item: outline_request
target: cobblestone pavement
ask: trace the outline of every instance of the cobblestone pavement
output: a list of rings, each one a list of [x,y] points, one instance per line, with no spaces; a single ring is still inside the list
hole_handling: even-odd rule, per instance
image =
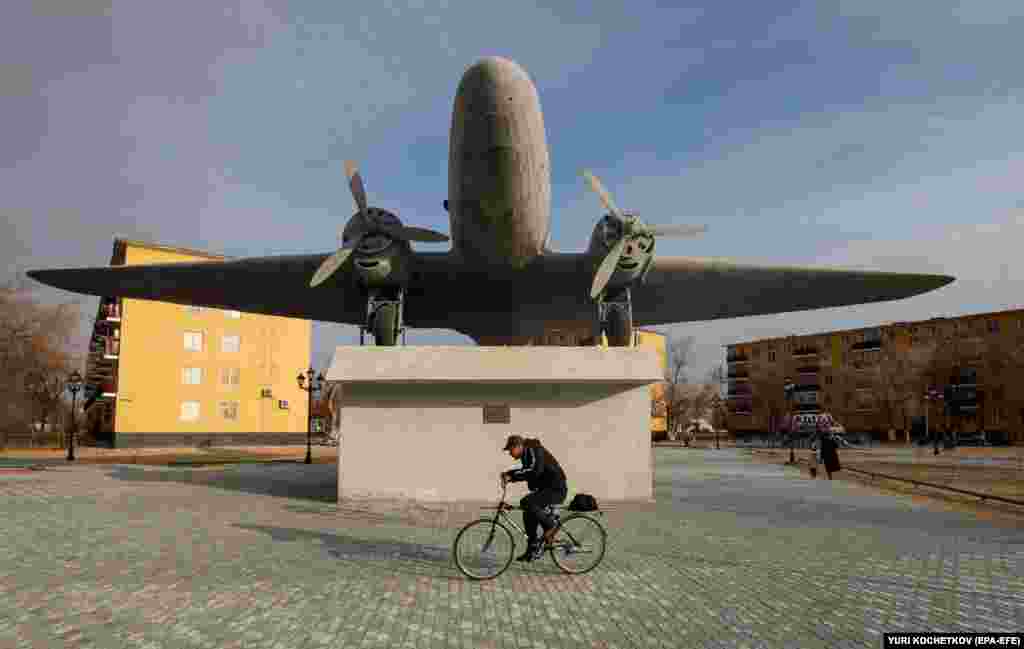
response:
[[[407,506],[382,510],[335,503],[335,470],[331,465],[248,465],[211,470],[129,466],[73,466],[0,476],[3,541],[0,550],[0,647],[281,647],[627,648],[632,647],[879,647],[885,631],[1021,631],[1024,627],[1024,530],[923,508],[907,498],[877,495],[855,484],[793,479],[793,469],[753,462],[745,450],[657,449],[657,504],[608,509],[610,548],[604,563],[590,575],[561,575],[549,560],[513,568],[496,580],[480,583],[465,581],[450,562],[450,544],[467,514]]]

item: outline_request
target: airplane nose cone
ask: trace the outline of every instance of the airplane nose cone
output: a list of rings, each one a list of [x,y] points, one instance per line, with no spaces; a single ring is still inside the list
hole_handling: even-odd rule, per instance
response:
[[[520,93],[533,94],[534,90],[532,82],[524,69],[511,60],[499,57],[488,57],[479,60],[469,67],[463,75],[457,94],[462,109],[469,113],[480,115],[492,115],[505,112],[507,103],[516,101]]]
[[[496,82],[508,78],[513,78],[520,81],[530,79],[524,69],[512,60],[497,56],[491,56],[482,58],[473,63],[466,71],[463,76],[464,81],[470,78],[481,78]]]

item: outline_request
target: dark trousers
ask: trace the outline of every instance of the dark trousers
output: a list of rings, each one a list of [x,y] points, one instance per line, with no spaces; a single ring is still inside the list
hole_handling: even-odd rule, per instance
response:
[[[567,488],[559,489],[543,489],[532,492],[522,498],[520,502],[523,512],[524,527],[529,540],[532,544],[538,540],[537,529],[538,523],[546,531],[554,527],[554,522],[551,517],[545,514],[544,510],[545,506],[563,503],[567,495]]]

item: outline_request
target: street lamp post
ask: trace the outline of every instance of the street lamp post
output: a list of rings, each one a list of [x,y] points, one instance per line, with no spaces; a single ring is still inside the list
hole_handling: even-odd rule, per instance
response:
[[[717,424],[722,423],[723,419],[721,411],[722,404],[722,400],[719,394],[717,393],[712,396],[712,427],[714,432],[715,446],[716,450],[720,449],[719,442],[719,433]]]
[[[77,395],[82,387],[82,377],[76,369],[68,378],[67,389],[71,391],[72,395],[71,428],[69,438],[67,461],[74,461],[74,442],[76,423],[76,415]]]
[[[41,401],[42,379],[32,374],[27,377],[25,385],[26,389],[31,396],[34,405],[38,405],[38,402]],[[35,434],[33,438],[33,447],[37,442],[38,436],[41,431],[39,424],[39,415],[33,414],[33,420],[32,427]]]
[[[926,441],[930,437],[929,426],[929,419],[930,401],[943,401],[943,393],[929,385],[924,396],[925,402],[925,437]],[[933,441],[934,450],[933,454],[938,456],[939,450],[939,444],[937,433]]]
[[[324,380],[322,373],[316,374],[313,368],[309,367],[305,372],[300,372],[297,377],[297,381],[299,388],[307,392],[307,451],[305,459],[306,464],[312,464],[311,451],[312,406],[312,396],[314,392],[319,392],[322,388]]]
[[[789,377],[785,377],[784,392],[787,406],[788,430],[790,445],[790,455],[789,464],[796,464],[793,428],[792,406],[791,404],[792,396],[795,386]]]

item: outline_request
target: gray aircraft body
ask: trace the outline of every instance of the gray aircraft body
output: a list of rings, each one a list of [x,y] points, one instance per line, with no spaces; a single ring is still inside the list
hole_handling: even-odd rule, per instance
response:
[[[373,334],[377,345],[395,345],[403,327],[455,329],[484,344],[529,341],[553,327],[606,333],[611,345],[628,345],[634,327],[778,313],[900,299],[930,291],[954,281],[948,276],[851,270],[748,265],[720,259],[654,256],[655,243],[661,237],[698,235],[703,228],[675,225],[651,227],[634,214],[620,210],[594,175],[583,174],[607,211],[597,221],[585,252],[563,253],[550,250],[550,162],[537,90],[523,69],[509,60],[493,57],[479,60],[464,73],[455,97],[450,137],[448,209],[452,244],[448,252],[416,252],[410,241],[447,241],[447,235],[403,225],[396,214],[368,205],[362,177],[353,163],[345,163],[350,187],[358,209],[344,228],[341,248],[332,253],[255,257],[221,261],[29,271],[30,277],[52,286],[89,295],[153,300],[360,325]]]

